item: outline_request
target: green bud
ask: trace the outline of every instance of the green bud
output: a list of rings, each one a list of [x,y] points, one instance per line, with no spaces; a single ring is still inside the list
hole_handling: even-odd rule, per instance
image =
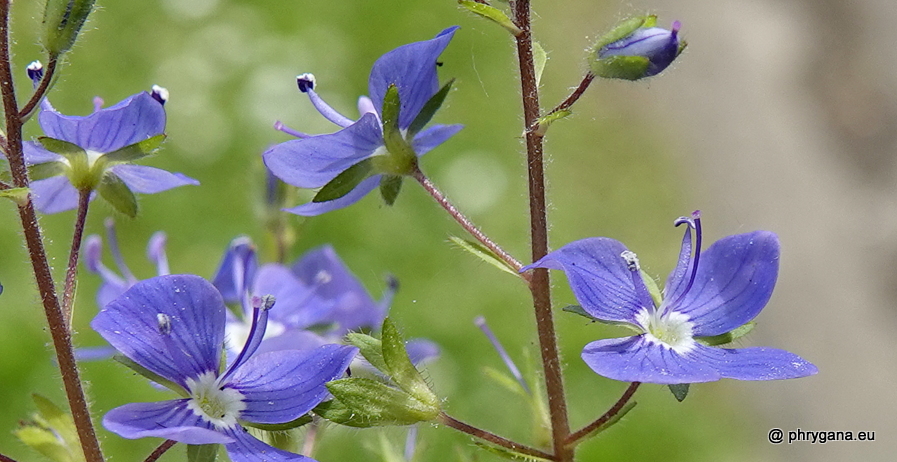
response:
[[[439,406],[423,402],[403,390],[397,389],[379,381],[365,378],[349,378],[329,382],[326,386],[335,399],[323,403],[315,408],[314,412],[327,420],[353,427],[368,427],[388,425],[408,425],[420,422],[436,420],[440,412]]]
[[[44,36],[42,42],[45,49],[52,56],[58,56],[68,51],[73,46],[82,27],[93,8],[95,0],[47,0],[43,20]]]
[[[54,462],[83,462],[84,460],[75,426],[71,416],[46,398],[35,393],[32,397],[38,410],[29,421],[22,421],[19,428],[14,432],[17,438],[25,444]]]
[[[589,62],[592,73],[599,77],[632,80],[636,80],[658,74],[670,65],[675,58],[679,55],[686,45],[684,41],[680,42],[678,38],[680,22],[674,21],[670,30],[656,27],[656,15],[628,19],[600,38],[589,52]]]

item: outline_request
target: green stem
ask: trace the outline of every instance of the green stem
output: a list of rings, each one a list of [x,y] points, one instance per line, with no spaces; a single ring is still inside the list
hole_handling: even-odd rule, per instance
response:
[[[640,385],[640,382],[632,382],[618,401],[606,412],[600,417],[588,425],[570,435],[566,440],[566,444],[572,447],[579,443],[583,439],[609,421],[620,412],[632,397]]]
[[[456,419],[443,412],[438,417],[439,422],[457,430],[496,445],[510,450],[514,452],[539,458],[549,460],[555,460],[554,456],[550,454],[537,449],[522,445],[487,431],[472,426]]]
[[[33,204],[30,199],[18,207],[26,243],[51,335],[64,387],[85,458],[86,462],[103,462],[104,460],[95,432],[74,355],[71,334],[57,296],[43,241],[42,234]],[[28,170],[25,165],[22,141],[22,121],[19,115],[11,69],[9,33],[9,14],[10,0],[0,0],[0,92],[3,104],[7,136],[7,155],[15,187],[29,187]]]
[[[63,312],[68,324],[69,329],[71,329],[73,317],[74,299],[77,272],[77,268],[90,200],[91,191],[87,190],[79,191],[79,202],[70,252],[67,268],[63,297]]]
[[[559,462],[572,462],[573,451],[564,444],[570,432],[564,386],[551,305],[549,272],[543,268],[533,270],[530,286],[534,307],[544,373],[555,460]],[[542,135],[527,129],[525,139],[526,143],[530,207],[531,248],[533,261],[537,261],[548,253],[547,215]],[[539,117],[539,96],[534,63],[529,0],[516,0],[513,5],[516,25],[523,31],[516,39],[520,74],[524,121],[524,128],[534,127]]]

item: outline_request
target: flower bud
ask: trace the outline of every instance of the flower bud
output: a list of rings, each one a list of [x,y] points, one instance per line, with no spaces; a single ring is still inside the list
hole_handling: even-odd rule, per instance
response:
[[[679,21],[673,22],[670,31],[656,26],[656,15],[628,19],[599,39],[590,52],[590,66],[593,73],[599,77],[636,80],[658,74],[671,64],[686,46],[685,42],[678,39]]]
[[[58,56],[68,51],[73,45],[82,27],[93,8],[95,0],[47,0],[43,20],[44,32],[43,45],[49,54],[53,56]]]

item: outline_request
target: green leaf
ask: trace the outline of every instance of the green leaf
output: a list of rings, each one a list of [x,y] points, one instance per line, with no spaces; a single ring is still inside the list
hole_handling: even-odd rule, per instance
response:
[[[45,397],[34,393],[32,397],[36,405],[38,412],[34,414],[32,422],[22,422],[20,427],[14,432],[18,439],[41,454],[55,462],[80,462],[84,460],[76,430],[72,417]]]
[[[542,117],[537,120],[537,126],[536,133],[544,136],[550,126],[552,124],[556,121],[560,120],[572,115],[572,111],[569,109],[565,109],[550,113]]]
[[[548,56],[546,52],[539,42],[533,41],[533,54],[535,71],[536,85],[538,86],[540,83],[541,77],[544,70],[547,62]]]
[[[343,171],[319,190],[312,200],[312,202],[323,202],[330,201],[341,198],[350,192],[364,180],[375,174],[373,164],[375,159],[371,158],[366,158]]]
[[[117,361],[142,376],[177,393],[185,398],[189,398],[190,396],[182,386],[151,371],[123,355],[119,354],[113,355],[113,360]]]
[[[59,175],[64,174],[66,167],[64,163],[60,162],[47,162],[39,164],[28,166],[29,178],[33,181],[35,181],[44,179]]]
[[[515,461],[523,461],[530,462],[534,461],[541,462],[549,462],[549,459],[546,459],[516,452],[506,448],[489,444],[481,441],[473,441],[473,443],[481,449],[503,458]]]
[[[204,444],[202,445],[187,445],[187,458],[188,462],[214,462],[216,459],[220,444]]]
[[[702,344],[710,346],[718,346],[728,344],[746,335],[753,330],[756,325],[756,322],[751,321],[729,332],[714,336],[702,337],[696,337],[695,339]]]
[[[289,422],[278,424],[262,424],[245,421],[241,421],[242,425],[270,432],[281,432],[297,428],[312,422],[313,418],[310,414],[306,414]]]
[[[490,250],[481,244],[477,242],[464,239],[454,236],[450,236],[450,240],[459,247],[469,252],[475,256],[503,271],[518,277],[520,275],[505,262],[499,258]]]
[[[388,206],[392,206],[397,198],[402,186],[403,176],[384,174],[381,178],[379,189],[380,189],[381,195]]]
[[[0,197],[8,198],[14,202],[18,205],[24,205],[28,199],[28,195],[30,192],[30,188],[9,188],[11,189],[0,190]]]
[[[133,162],[149,155],[159,147],[166,137],[163,133],[136,143],[129,145],[112,152],[103,155],[102,159],[109,162]]]
[[[426,382],[411,362],[405,349],[404,341],[397,329],[390,319],[386,318],[383,323],[381,333],[382,351],[384,362],[389,371],[390,378],[403,390],[424,404],[439,411],[439,402],[437,397],[430,389]]]
[[[437,92],[427,101],[421,110],[409,126],[406,137],[409,140],[413,139],[416,134],[421,131],[432,118],[435,113],[439,110],[444,102],[455,79],[451,79]]]
[[[97,189],[99,193],[115,210],[126,215],[131,218],[135,218],[137,214],[138,208],[136,198],[133,193],[123,181],[116,175],[109,170],[103,176]]]
[[[484,4],[468,0],[459,0],[460,5],[469,11],[494,22],[500,25],[510,32],[516,37],[522,33],[521,29],[515,25],[513,21],[502,11],[489,5]]]
[[[380,340],[366,334],[358,333],[349,333],[346,337],[348,343],[358,348],[363,357],[377,370],[389,376],[389,370],[384,361],[382,351],[382,344]]]
[[[327,387],[335,399],[322,403],[313,412],[328,420],[352,427],[368,427],[388,425],[407,425],[436,419],[440,411],[439,407],[426,404],[402,390],[397,389],[375,380],[364,378],[346,378],[327,383]]]
[[[667,386],[675,398],[680,402],[684,401],[688,394],[689,390],[689,383],[683,384],[671,384]]]

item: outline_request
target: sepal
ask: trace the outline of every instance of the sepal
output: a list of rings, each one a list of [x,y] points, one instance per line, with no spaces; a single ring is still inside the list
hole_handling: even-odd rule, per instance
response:
[[[695,340],[707,346],[719,346],[729,344],[746,335],[753,330],[756,325],[756,322],[751,321],[729,332],[714,336],[704,337],[696,337]]]
[[[297,418],[292,421],[278,424],[264,424],[245,421],[241,421],[241,424],[246,427],[251,427],[270,432],[281,432],[298,428],[312,422],[313,418],[310,414],[306,414]]]
[[[82,27],[93,8],[95,0],[47,0],[43,18],[44,34],[42,43],[47,52],[52,56],[56,57],[68,51],[73,46]]]
[[[215,462],[220,445],[221,444],[204,444],[200,445],[187,445],[187,462]]]
[[[383,175],[380,182],[379,189],[383,199],[388,206],[392,206],[394,204],[401,189],[403,177],[398,175]]]
[[[314,197],[311,201],[317,203],[330,201],[338,199],[348,194],[363,181],[376,173],[374,168],[375,158],[370,157],[363,160],[353,165],[340,173],[332,180],[323,186]]]
[[[673,395],[679,402],[683,402],[687,396],[689,391],[690,386],[687,382],[682,384],[671,384],[667,386]]]
[[[121,178],[110,171],[103,175],[97,189],[101,197],[109,203],[115,210],[126,215],[131,218],[135,218],[138,210],[137,200],[134,194]]]
[[[379,381],[365,378],[348,378],[329,382],[326,386],[335,399],[320,404],[314,409],[315,413],[326,419],[343,425],[362,428],[367,427],[390,425],[408,425],[420,422],[436,420],[440,412],[440,408],[421,401],[410,394]]]
[[[445,100],[455,80],[451,79],[425,103],[421,110],[409,126],[406,137],[408,140],[413,139],[415,135],[423,129],[441,107]]]

